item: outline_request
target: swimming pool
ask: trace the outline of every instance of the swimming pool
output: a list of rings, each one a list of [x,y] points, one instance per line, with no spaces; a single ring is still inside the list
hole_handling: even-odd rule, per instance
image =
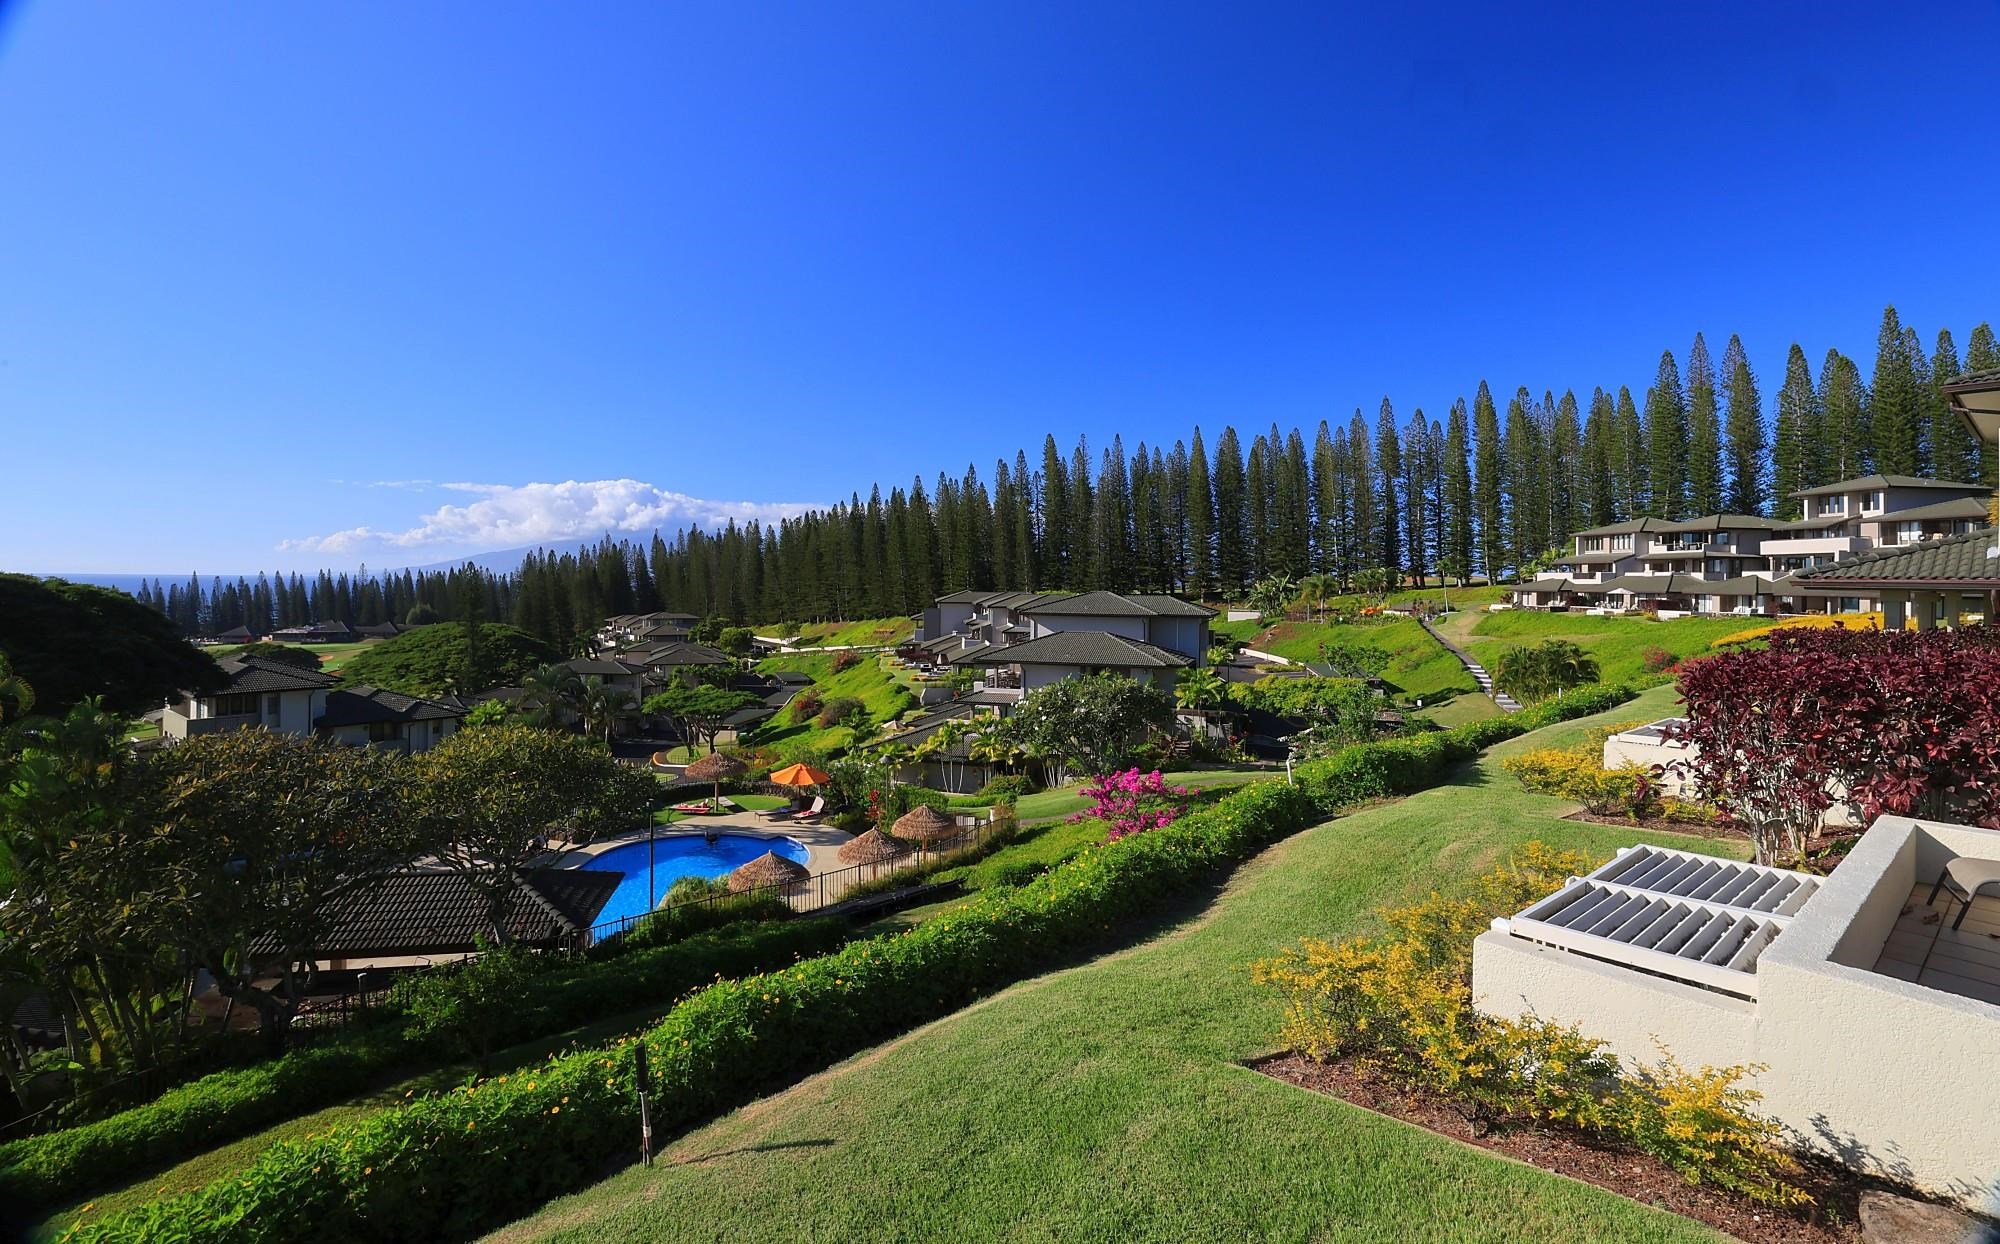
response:
[[[599,926],[648,912],[676,881],[686,877],[720,878],[768,851],[802,864],[808,863],[808,850],[802,843],[787,837],[718,832],[712,842],[697,834],[660,835],[651,843],[652,877],[648,878],[649,843],[643,840],[624,844],[580,862],[577,866],[623,873],[624,879],[593,923]]]

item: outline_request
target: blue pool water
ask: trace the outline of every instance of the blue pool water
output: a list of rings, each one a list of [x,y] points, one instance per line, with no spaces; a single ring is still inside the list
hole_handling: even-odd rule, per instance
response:
[[[769,851],[804,865],[809,861],[806,846],[790,838],[722,832],[711,842],[698,834],[661,835],[651,845],[652,873],[650,894],[655,904],[677,880],[692,876],[714,879],[724,877],[738,867]],[[648,843],[642,840],[608,850],[582,863],[580,867],[624,873],[624,880],[593,923],[600,926],[649,911]]]

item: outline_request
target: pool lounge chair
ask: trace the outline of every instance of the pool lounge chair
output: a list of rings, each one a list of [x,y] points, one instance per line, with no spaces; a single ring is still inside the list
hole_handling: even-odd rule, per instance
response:
[[[827,808],[824,796],[816,796],[810,806],[803,811],[796,814],[790,819],[797,823],[815,823],[827,814]]]
[[[805,810],[792,804],[787,804],[779,807],[760,811],[755,814],[761,819],[776,821],[784,821],[793,819],[803,814]]]

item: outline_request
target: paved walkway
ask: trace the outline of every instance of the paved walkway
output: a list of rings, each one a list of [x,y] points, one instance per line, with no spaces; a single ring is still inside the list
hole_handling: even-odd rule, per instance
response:
[[[1489,696],[1504,712],[1513,713],[1519,711],[1522,706],[1508,694],[1496,691],[1490,674],[1467,653],[1439,632],[1427,618],[1419,616],[1417,620],[1426,631],[1457,658],[1475,680],[1481,691]]]

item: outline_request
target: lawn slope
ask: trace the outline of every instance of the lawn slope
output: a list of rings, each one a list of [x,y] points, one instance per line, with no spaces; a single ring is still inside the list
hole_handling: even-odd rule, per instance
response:
[[[1304,934],[1335,936],[1367,927],[1370,909],[1476,873],[1531,837],[1605,854],[1636,839],[1723,850],[1729,846],[1557,819],[1565,805],[1521,792],[1491,756],[1450,785],[1330,822],[1283,842],[1240,871],[1213,902],[1168,915],[1165,930],[1135,949],[1026,982],[673,1141],[653,1169],[634,1168],[495,1235],[500,1240],[966,1240],[1715,1241],[1708,1228],[1258,1076],[1237,1064],[1274,1047],[1277,1004],[1249,982],[1246,965]],[[1556,727],[1497,748],[1497,754],[1582,736],[1589,722]],[[1666,711],[1669,696],[1658,690],[1607,715],[1610,720]]]

